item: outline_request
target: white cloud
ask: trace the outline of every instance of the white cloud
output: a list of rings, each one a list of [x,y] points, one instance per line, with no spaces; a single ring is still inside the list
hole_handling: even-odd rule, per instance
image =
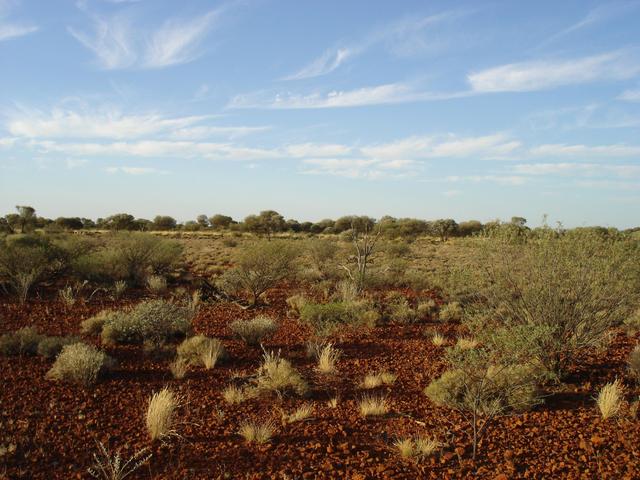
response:
[[[38,27],[31,24],[27,24],[15,23],[7,19],[13,6],[12,2],[6,1],[0,1],[0,42],[11,39],[27,35],[38,31]]]
[[[17,140],[16,138],[6,137],[4,138],[0,137],[0,148],[6,148],[11,147],[15,144]]]
[[[172,132],[171,137],[176,139],[191,140],[203,139],[213,137],[220,137],[222,136],[231,139],[247,136],[253,134],[267,131],[272,128],[269,126],[196,126],[192,127],[182,128]]]
[[[308,175],[329,175],[349,178],[372,179],[381,179],[400,178],[412,175],[412,172],[406,169],[409,163],[386,162],[370,158],[322,158],[318,159],[306,159],[302,162],[312,168],[304,169],[301,173]]]
[[[109,70],[134,67],[143,68],[161,68],[194,61],[199,55],[198,47],[222,10],[218,9],[184,21],[170,20],[158,29],[150,32],[138,26],[134,27],[130,18],[124,15],[106,16],[93,15],[93,32],[89,33],[72,28],[68,28],[69,33],[84,46],[94,53],[101,68]]]
[[[635,89],[633,90],[627,90],[625,91],[617,97],[620,100],[628,101],[633,102],[640,102],[640,89]]]
[[[349,58],[358,53],[358,51],[352,48],[340,48],[333,50],[328,50],[321,56],[294,74],[284,77],[283,80],[296,80],[315,77],[328,74],[336,69]]]
[[[532,156],[571,156],[594,157],[627,157],[640,156],[640,146],[631,146],[622,144],[590,146],[582,144],[566,145],[568,144],[545,144],[531,148],[529,151]]]
[[[287,146],[285,149],[290,156],[295,157],[326,157],[346,155],[351,152],[352,148],[348,146],[339,144],[322,144],[306,143],[304,144],[295,144]]]
[[[473,91],[481,93],[496,92],[519,92],[541,90],[564,86],[606,80],[615,80],[628,79],[640,73],[640,63],[635,56],[637,52],[623,51],[617,51],[595,56],[565,60],[546,60],[514,63],[492,68],[468,75],[467,79]]]
[[[110,167],[106,168],[106,171],[111,174],[120,173],[124,173],[130,175],[135,175],[158,174],[168,174],[169,172],[150,167],[141,167],[125,166],[120,167]]]
[[[279,93],[270,98],[265,98],[263,93],[256,94],[240,95],[233,98],[228,106],[232,108],[298,109],[338,108],[401,103],[423,101],[431,101],[462,97],[468,95],[468,92],[452,93],[435,93],[419,91],[404,83],[392,83],[382,85],[343,91],[334,90],[327,93],[315,92],[309,94]]]
[[[449,176],[445,178],[446,181],[456,183],[462,182],[483,183],[487,182],[510,186],[518,186],[523,185],[526,181],[526,177],[515,175],[495,175],[480,175],[458,176]]]
[[[631,178],[640,176],[640,165],[618,165],[587,163],[536,163],[532,164],[520,164],[514,166],[514,172],[519,174],[528,175],[555,175],[578,176],[596,176],[613,175],[619,177]]]

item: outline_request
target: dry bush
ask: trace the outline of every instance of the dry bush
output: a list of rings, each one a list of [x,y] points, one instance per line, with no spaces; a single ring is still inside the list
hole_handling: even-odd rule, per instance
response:
[[[187,361],[182,358],[178,357],[173,360],[169,365],[169,369],[174,379],[181,379],[185,377],[188,371],[189,365]]]
[[[198,335],[184,340],[177,348],[177,353],[178,357],[186,362],[190,365],[196,366],[201,365],[207,369],[211,369],[216,365],[217,361],[226,358],[226,351],[221,341],[215,338],[210,338],[202,335]]]
[[[361,398],[358,404],[360,412],[363,417],[374,416],[379,416],[384,415],[389,412],[389,407],[386,398],[382,396],[374,395],[366,395]]]
[[[82,343],[76,343],[63,347],[54,364],[47,374],[47,378],[55,380],[79,384],[87,386],[95,383],[100,372],[104,368],[108,362],[108,358],[106,354],[98,350],[93,346]]]
[[[401,323],[411,323],[416,320],[417,317],[416,312],[409,304],[408,300],[400,292],[392,292],[387,295],[386,300],[387,304],[386,313],[390,321]]]
[[[439,313],[439,317],[440,321],[445,322],[453,322],[461,320],[464,312],[460,303],[458,302],[450,302],[441,307]]]
[[[620,413],[623,404],[624,396],[624,386],[617,378],[615,381],[608,383],[601,388],[596,399],[597,406],[600,412],[601,416],[604,420],[616,416]]]
[[[433,345],[438,347],[446,345],[447,341],[445,337],[441,334],[437,332],[431,337],[431,341]]]
[[[629,370],[632,376],[638,381],[640,381],[640,345],[636,345],[634,349],[630,353],[628,358],[628,362]]]
[[[264,338],[276,332],[278,328],[278,323],[272,318],[264,315],[260,315],[248,320],[236,320],[230,323],[230,328],[232,332],[248,344],[253,346],[261,344]]]
[[[434,299],[429,298],[429,299],[419,301],[416,310],[416,314],[418,318],[431,318],[436,314],[437,310],[437,305]]]
[[[327,401],[327,405],[329,408],[336,409],[339,403],[339,398],[336,396],[331,398]]]
[[[42,356],[48,359],[52,359],[58,356],[62,350],[64,346],[80,342],[80,338],[76,337],[53,336],[51,337],[46,337],[41,340],[38,345],[37,350],[38,355]]]
[[[393,447],[397,450],[401,457],[407,459],[413,459],[415,455],[415,448],[414,444],[413,439],[409,438],[400,438],[393,442]]]
[[[95,315],[84,320],[80,324],[80,329],[82,334],[89,335],[100,335],[105,324],[111,322],[111,318],[118,315],[124,315],[124,313],[109,309],[105,309]]]
[[[275,425],[273,421],[269,420],[263,422],[259,422],[247,420],[241,423],[238,433],[248,442],[262,444],[267,443],[273,435],[275,431]]]
[[[313,406],[310,404],[306,404],[297,408],[294,412],[290,414],[285,414],[282,419],[287,423],[292,423],[304,420],[310,417],[313,412]]]
[[[147,287],[150,292],[156,295],[162,294],[162,293],[166,292],[167,288],[167,282],[166,278],[160,275],[150,275],[146,280]]]
[[[176,423],[176,411],[181,406],[182,402],[181,398],[167,387],[155,393],[150,397],[146,414],[146,427],[151,440],[162,439],[172,436],[177,436]]]
[[[152,456],[148,448],[144,448],[135,452],[133,456],[126,461],[121,457],[119,451],[112,455],[102,443],[98,441],[98,453],[93,453],[94,464],[86,471],[94,478],[104,480],[123,480],[149,461]]]
[[[289,361],[280,357],[280,353],[266,352],[263,356],[263,364],[258,368],[255,383],[257,393],[274,392],[280,396],[289,390],[299,395],[303,395],[307,393],[308,389],[307,383],[293,367]]]
[[[366,375],[359,385],[363,389],[371,389],[379,387],[383,385],[390,385],[394,383],[396,379],[396,375],[385,371],[377,373],[370,373]]]
[[[327,343],[321,347],[317,355],[317,363],[316,370],[323,374],[333,374],[337,372],[336,365],[342,354],[341,350],[334,347],[332,343]]]
[[[0,354],[5,355],[35,355],[37,352],[38,346],[41,340],[45,337],[37,332],[37,330],[33,327],[24,327],[14,332],[7,333],[0,336]]]
[[[464,337],[459,337],[455,345],[455,348],[457,348],[461,350],[468,350],[476,348],[479,344],[479,343],[476,339],[472,338]]]
[[[123,296],[126,291],[128,287],[127,282],[123,280],[119,280],[114,282],[113,287],[113,295],[115,299],[119,299]]]

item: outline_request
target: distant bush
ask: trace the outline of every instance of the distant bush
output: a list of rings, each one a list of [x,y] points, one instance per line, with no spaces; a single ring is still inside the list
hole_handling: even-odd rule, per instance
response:
[[[14,332],[7,333],[0,336],[0,354],[7,355],[33,355],[37,354],[39,344],[45,337],[38,333],[36,329],[32,327],[24,327]]]
[[[190,365],[201,365],[208,369],[213,368],[219,359],[223,359],[226,355],[226,351],[221,341],[215,338],[211,338],[201,335],[197,335],[184,340],[177,348],[177,352],[178,358],[183,360]]]
[[[154,346],[159,347],[167,341],[178,337],[185,336],[191,331],[191,324],[194,312],[191,308],[163,300],[151,300],[140,303],[128,313],[109,316],[104,324],[101,335],[103,343],[107,344],[128,343],[138,343],[147,342]]]
[[[39,343],[37,349],[38,356],[39,355],[49,359],[52,359],[58,356],[58,355],[66,345],[69,345],[80,342],[79,337],[50,336],[42,339]]]
[[[243,340],[249,345],[257,345],[261,343],[264,338],[276,332],[278,328],[278,325],[274,319],[263,315],[261,315],[249,320],[236,320],[230,323],[230,328],[232,332]]]
[[[63,347],[54,364],[47,374],[47,378],[55,380],[78,384],[87,386],[95,383],[100,372],[108,362],[107,355],[91,346],[83,343],[76,343]]]
[[[317,303],[309,302],[302,307],[300,313],[300,318],[302,322],[308,324],[312,329],[315,336],[320,337],[324,337],[330,335],[340,328],[362,326],[373,327],[377,322],[379,315],[370,304],[364,301],[358,302],[343,302]]]

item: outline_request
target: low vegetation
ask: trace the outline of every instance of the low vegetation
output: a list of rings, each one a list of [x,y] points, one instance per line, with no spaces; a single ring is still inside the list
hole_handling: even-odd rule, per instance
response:
[[[265,338],[275,333],[278,328],[278,323],[272,318],[264,315],[260,315],[248,320],[235,320],[229,325],[232,332],[237,336],[247,343],[247,345],[255,346],[261,344]]]
[[[61,352],[56,359],[54,364],[47,374],[49,379],[87,386],[91,385],[95,383],[101,371],[108,367],[110,361],[106,354],[98,350],[93,346],[82,343],[74,343],[63,347]]]

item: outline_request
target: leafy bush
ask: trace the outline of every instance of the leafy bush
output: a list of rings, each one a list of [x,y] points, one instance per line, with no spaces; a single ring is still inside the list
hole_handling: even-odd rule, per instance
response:
[[[55,380],[79,384],[87,386],[95,383],[100,372],[104,368],[108,362],[108,358],[106,354],[98,350],[94,347],[83,343],[75,343],[63,347],[54,364],[47,374],[47,378]]]
[[[38,345],[37,350],[38,355],[42,356],[49,359],[52,359],[58,356],[58,355],[66,345],[70,345],[81,341],[78,337],[50,336],[52,337],[46,337],[41,340]]]
[[[191,330],[191,324],[193,316],[193,309],[164,300],[151,300],[140,303],[128,313],[109,316],[104,324],[101,335],[103,343],[109,344],[126,343],[137,343],[146,342],[157,347],[174,338],[187,335]]]
[[[342,302],[318,303],[310,302],[301,307],[300,318],[302,322],[311,326],[315,336],[322,337],[330,335],[338,329],[345,327],[365,326],[374,327],[378,319],[379,315],[367,301],[361,301],[357,302]]]
[[[177,352],[178,358],[183,360],[190,365],[201,365],[208,369],[213,368],[218,360],[226,357],[226,351],[221,341],[215,338],[210,338],[202,335],[198,335],[184,340],[177,348]]]
[[[38,333],[36,329],[32,327],[24,327],[16,331],[0,336],[0,354],[7,355],[35,355],[38,350],[38,346],[44,336]]]
[[[243,340],[249,345],[257,345],[261,343],[264,338],[276,332],[278,328],[278,325],[274,319],[263,315],[261,315],[249,320],[235,320],[229,325],[232,332]]]
[[[252,245],[242,253],[235,267],[223,274],[222,283],[224,288],[232,293],[243,291],[249,294],[251,305],[256,305],[264,292],[286,278],[295,274],[295,260],[298,255],[298,250],[292,243],[284,241],[264,241]]]

